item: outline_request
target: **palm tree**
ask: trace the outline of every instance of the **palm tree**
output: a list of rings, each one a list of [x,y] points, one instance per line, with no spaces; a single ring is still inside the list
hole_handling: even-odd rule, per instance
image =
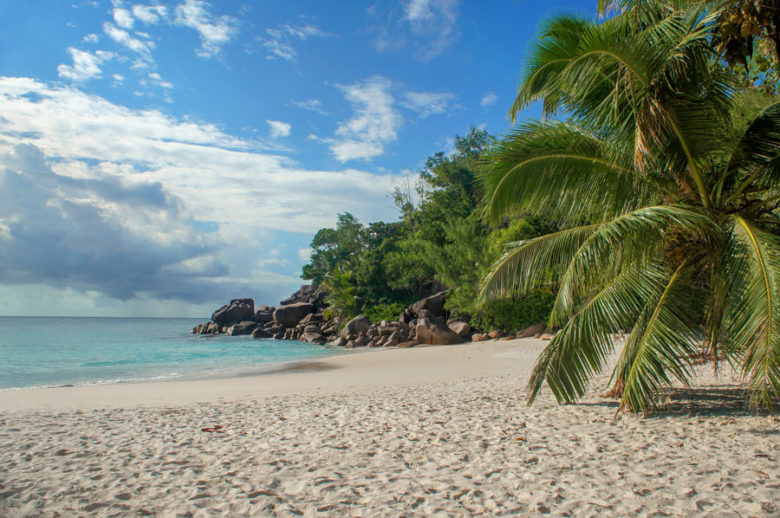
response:
[[[780,394],[780,135],[780,102],[746,103],[713,63],[709,32],[714,19],[702,8],[680,7],[683,3],[652,1],[600,23],[568,15],[552,18],[541,30],[511,114],[513,118],[532,101],[542,100],[545,120],[520,124],[493,149],[481,178],[487,217],[494,222],[518,212],[534,212],[563,221],[568,229],[511,245],[482,283],[483,296],[525,294],[557,277],[558,292],[549,322],[561,330],[539,356],[528,384],[530,404],[545,380],[559,402],[571,402],[583,395],[591,376],[602,370],[614,348],[612,334],[627,331],[628,337],[612,374],[613,394],[620,397],[620,408],[646,413],[654,407],[655,396],[675,379],[689,384],[695,360],[705,354],[717,361],[726,360],[738,367],[749,384],[752,403],[771,407]],[[750,113],[748,118],[733,116],[735,106]],[[546,120],[557,113],[566,114],[567,121]]]

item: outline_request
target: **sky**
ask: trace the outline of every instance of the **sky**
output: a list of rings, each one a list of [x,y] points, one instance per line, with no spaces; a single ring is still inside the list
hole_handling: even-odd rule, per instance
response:
[[[454,138],[477,126],[499,136],[511,129],[507,114],[518,85],[526,52],[540,22],[557,11],[595,14],[596,0],[504,0],[264,1],[0,0],[0,315],[205,317],[232,298],[251,297],[259,304],[276,304],[304,283],[299,274],[309,258],[311,238],[319,228],[335,225],[338,213],[351,212],[364,223],[399,219],[390,195],[395,187],[414,181],[426,158],[438,151],[451,152]],[[533,106],[521,118],[538,117]]]

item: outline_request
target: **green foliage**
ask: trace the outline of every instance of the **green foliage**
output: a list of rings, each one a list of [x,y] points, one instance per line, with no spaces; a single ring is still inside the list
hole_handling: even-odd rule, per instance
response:
[[[403,303],[389,303],[387,304],[380,304],[370,307],[363,311],[363,315],[367,317],[373,324],[384,320],[390,320],[388,321],[396,320],[406,307]]]
[[[341,316],[347,319],[354,317],[358,314],[359,306],[355,288],[351,281],[351,273],[343,267],[337,267],[331,272],[329,272],[322,285],[327,294],[325,301],[331,309]]]
[[[545,381],[560,402],[571,402],[584,394],[590,378],[605,367],[614,346],[611,333],[629,332],[612,377],[623,408],[645,413],[654,407],[656,395],[675,380],[690,382],[694,359],[705,355],[740,366],[754,402],[770,408],[780,396],[780,102],[774,97],[734,94],[741,85],[710,57],[715,18],[702,2],[618,1],[626,10],[600,22],[564,15],[553,18],[543,28],[532,55],[511,114],[540,99],[549,118],[563,111],[568,121],[523,122],[488,154],[488,169],[481,175],[487,217],[496,223],[522,210],[562,220],[565,227],[552,233],[511,243],[493,266],[481,288],[487,297],[526,296],[558,284],[550,321],[563,327],[537,360],[529,384],[531,402]]]
[[[536,292],[525,297],[519,298],[505,298],[494,300],[489,300],[477,308],[470,322],[474,328],[486,331],[497,329],[507,333],[514,334],[532,325],[546,321],[552,308],[555,297],[551,293],[543,292]]]
[[[499,228],[489,229],[483,221],[480,198],[475,181],[484,154],[495,141],[484,130],[472,129],[467,136],[455,136],[455,150],[453,154],[436,153],[427,160],[414,193],[410,187],[395,190],[395,199],[402,218],[398,223],[373,223],[365,226],[349,213],[339,215],[336,227],[321,229],[313,238],[311,262],[303,268],[304,277],[325,290],[331,313],[349,318],[361,312],[373,322],[397,318],[407,305],[444,286],[450,288],[446,307],[453,315],[467,320],[475,318],[486,326],[500,326],[507,329],[523,328],[546,318],[540,300],[549,306],[549,296],[534,295],[525,299],[512,299],[482,307],[479,298],[479,282],[509,242],[532,238],[557,227],[544,218],[514,215],[503,219]]]

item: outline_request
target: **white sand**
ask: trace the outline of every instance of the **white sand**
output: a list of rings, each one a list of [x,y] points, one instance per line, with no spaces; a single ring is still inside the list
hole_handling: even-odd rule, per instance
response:
[[[616,405],[595,395],[604,388],[605,378],[594,384],[593,394],[577,405],[557,406],[548,390],[530,407],[525,406],[524,388],[533,360],[544,343],[534,340],[515,340],[348,355],[319,361],[309,371],[218,380],[0,392],[0,516],[123,516],[310,515],[337,516],[541,514],[587,516],[665,515],[777,516],[780,511],[780,418],[746,411],[743,395],[730,375],[714,381],[710,366],[703,368],[699,384],[690,391],[675,391],[669,411],[648,419],[628,414],[614,420]]]

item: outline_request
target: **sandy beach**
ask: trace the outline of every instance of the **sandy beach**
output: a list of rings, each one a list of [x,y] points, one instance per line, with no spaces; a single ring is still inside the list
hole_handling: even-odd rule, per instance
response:
[[[532,407],[526,406],[524,389],[533,361],[545,342],[529,339],[349,354],[320,360],[275,374],[195,381],[9,391],[0,392],[0,516],[266,516],[271,515],[374,516],[487,515],[621,516],[634,515],[685,516],[776,516],[780,511],[780,418],[747,409],[734,373],[722,371],[716,380],[709,365],[701,367],[695,387],[670,393],[670,408],[649,419],[634,415],[615,416],[616,402],[598,397],[607,380],[603,376],[594,383],[590,394],[577,405],[558,406],[547,389]]]

